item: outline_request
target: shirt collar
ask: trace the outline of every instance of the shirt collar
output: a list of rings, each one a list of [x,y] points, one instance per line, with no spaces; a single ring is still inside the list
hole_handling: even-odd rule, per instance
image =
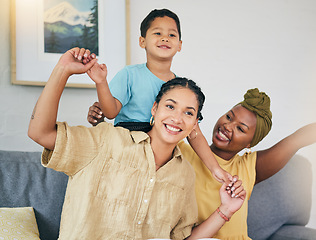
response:
[[[181,161],[182,159],[182,155],[178,145],[177,145],[174,151],[173,156],[180,159]]]
[[[142,131],[132,131],[130,132],[132,139],[133,137],[134,142],[138,144],[143,141],[146,141],[150,143],[149,139],[150,141],[149,135]]]
[[[142,131],[132,131],[130,132],[132,139],[133,137],[134,142],[138,144],[143,141],[150,143],[150,139],[149,135]],[[182,155],[180,150],[178,146],[178,144],[174,150],[173,157],[174,158],[176,158],[182,161]]]

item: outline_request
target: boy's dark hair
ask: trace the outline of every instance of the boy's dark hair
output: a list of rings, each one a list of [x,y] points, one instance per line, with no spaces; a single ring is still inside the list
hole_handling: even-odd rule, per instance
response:
[[[201,90],[202,89],[198,86],[196,84],[193,80],[188,80],[190,79],[177,77],[171,80],[170,80],[163,84],[155,100],[158,105],[163,95],[167,93],[169,91],[175,88],[181,86],[179,87],[187,88],[193,91],[195,94],[199,105],[197,114],[197,118],[200,120],[204,119],[203,118],[201,112],[202,109],[204,104],[205,98],[205,96]]]
[[[181,40],[181,36],[180,21],[177,15],[171,11],[167,9],[154,9],[148,14],[142,22],[140,26],[141,36],[145,38],[146,36],[147,31],[150,27],[152,22],[158,17],[164,17],[166,16],[172,18],[176,22],[177,28],[179,35],[179,40]]]

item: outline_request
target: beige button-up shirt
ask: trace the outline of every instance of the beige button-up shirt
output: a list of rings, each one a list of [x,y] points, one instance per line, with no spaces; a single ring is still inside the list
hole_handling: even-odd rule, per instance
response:
[[[194,189],[195,175],[193,169],[187,161],[182,158],[180,151],[177,146],[171,160],[157,171],[149,137],[145,132],[131,132],[108,123],[101,123],[97,127],[89,128],[80,126],[76,127],[70,127],[65,123],[58,123],[57,132],[57,137],[54,151],[44,150],[42,156],[42,165],[66,173],[69,177],[61,219],[60,235],[58,239],[138,239],[161,238],[184,239],[190,235],[192,227],[197,222],[197,208]]]

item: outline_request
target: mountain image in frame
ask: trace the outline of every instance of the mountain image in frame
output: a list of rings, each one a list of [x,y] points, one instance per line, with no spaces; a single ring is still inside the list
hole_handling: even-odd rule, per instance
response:
[[[63,53],[70,49],[70,48],[77,47],[90,49],[95,54],[99,55],[98,30],[98,0],[86,0],[91,2],[93,7],[84,11],[77,10],[73,5],[66,1],[60,3],[48,9],[44,13],[44,53]]]

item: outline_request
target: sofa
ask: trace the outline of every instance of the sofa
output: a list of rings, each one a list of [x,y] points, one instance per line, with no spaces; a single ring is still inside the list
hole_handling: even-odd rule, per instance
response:
[[[251,238],[257,240],[262,240],[266,239],[273,240],[290,240],[299,239],[303,240],[316,239],[316,229],[305,227],[309,220],[311,211],[312,199],[312,165],[307,159],[300,155],[296,154],[285,167],[276,174],[268,179],[255,185],[255,186],[249,201],[248,212],[248,233]]]
[[[269,179],[256,185],[249,203],[249,210],[248,225],[250,238],[256,239],[270,239],[274,240],[289,239],[316,239],[316,229],[313,229],[305,227],[310,217],[311,205],[311,186],[312,178],[311,165],[308,160],[296,154],[284,169]],[[24,207],[33,207],[34,211],[40,239],[45,240],[56,240],[58,237],[60,218],[68,178],[65,174],[42,167],[40,160],[41,156],[41,152],[30,152],[8,151],[0,150],[0,209],[5,208],[14,209]]]
[[[56,240],[58,237],[60,217],[68,178],[65,174],[46,168],[41,165],[41,152],[35,152],[3,151],[0,151],[0,208],[4,208],[33,207],[40,237],[41,240]],[[1,238],[1,230],[0,232],[0,240]]]

